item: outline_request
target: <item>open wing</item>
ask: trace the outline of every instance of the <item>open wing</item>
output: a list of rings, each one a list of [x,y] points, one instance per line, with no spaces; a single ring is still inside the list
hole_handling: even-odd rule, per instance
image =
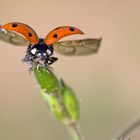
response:
[[[37,44],[39,41],[38,37],[36,33],[32,28],[27,25],[23,23],[16,22],[12,22],[7,24],[6,24],[2,26],[0,26],[0,39],[6,42],[10,43],[14,45],[26,45],[26,46],[30,44]]]
[[[53,30],[50,32],[48,34],[45,38],[45,44],[47,45],[51,45],[55,43],[59,40],[63,38],[64,37],[71,35],[80,34],[84,34],[81,30],[75,27],[69,26],[60,26],[62,27],[58,27]]]
[[[54,50],[56,52],[63,55],[71,56],[78,55],[76,56],[80,55],[78,56],[82,55],[80,56],[84,55],[88,55],[92,54],[97,53],[100,46],[101,40],[102,40],[101,38],[97,39],[94,39],[91,38],[87,39],[77,40],[73,40],[67,41],[57,42],[53,44]]]

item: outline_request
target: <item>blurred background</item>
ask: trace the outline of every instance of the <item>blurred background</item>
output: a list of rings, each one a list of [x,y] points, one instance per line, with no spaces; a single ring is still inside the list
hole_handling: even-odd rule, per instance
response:
[[[134,117],[140,113],[140,46],[140,1],[138,0],[84,0],[30,0],[18,1],[20,0],[0,0],[0,17],[1,15],[0,25],[13,21],[23,22],[33,27],[40,37],[45,37],[49,31],[59,26],[66,25],[76,26],[82,30],[85,34],[84,36],[77,35],[64,38],[64,40],[71,39],[78,39],[90,37],[97,38],[102,36],[103,38],[99,52],[95,55],[84,57],[68,57],[55,54],[59,59],[53,66],[55,74],[60,78],[63,78],[67,84],[71,86],[75,91],[80,102],[80,118],[79,123],[85,136],[85,140],[108,140],[118,133],[120,129]],[[51,115],[46,105],[39,96],[35,80],[33,74],[29,74],[27,65],[23,64],[21,60],[25,56],[26,47],[16,47],[1,41],[0,42],[0,62],[1,66],[0,71],[0,140],[44,140],[48,139],[55,140],[66,140],[70,138],[64,127],[59,124]],[[140,139],[139,130],[136,135],[132,139]]]

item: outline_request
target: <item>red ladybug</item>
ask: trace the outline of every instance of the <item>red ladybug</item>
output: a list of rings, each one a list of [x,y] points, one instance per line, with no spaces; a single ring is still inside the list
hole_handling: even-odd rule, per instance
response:
[[[92,54],[97,52],[99,48],[101,40],[101,38],[97,39],[95,39],[89,38],[91,39],[73,40],[65,41],[57,42],[57,41],[66,36],[77,34],[84,34],[82,31],[75,27],[69,26],[63,26],[56,28],[49,33],[45,38],[38,38],[38,37],[35,31],[29,26],[23,23],[16,22],[12,22],[1,26],[0,27],[0,39],[15,45],[24,45],[28,46],[24,60],[23,58],[24,61],[30,63],[33,67],[33,65],[42,63],[43,62],[46,67],[51,64],[57,60],[57,58],[52,56],[54,51],[64,55],[72,56],[75,55],[87,55]]]

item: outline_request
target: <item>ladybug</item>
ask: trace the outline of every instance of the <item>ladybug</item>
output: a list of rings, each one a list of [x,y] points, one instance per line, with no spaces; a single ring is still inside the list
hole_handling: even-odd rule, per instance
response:
[[[12,22],[6,24],[2,26],[0,26],[0,39],[4,41],[8,42],[14,45],[24,46],[28,46],[27,49],[25,57],[22,61],[29,63],[32,67],[36,64],[43,64],[46,68],[57,60],[57,58],[52,56],[54,51],[60,54],[70,56],[83,55],[87,55],[96,53],[98,50],[101,42],[101,38],[97,39],[93,39],[93,38],[77,40],[62,41],[58,42],[60,39],[66,36],[77,34],[84,34],[81,30],[75,27],[71,26],[64,26],[58,27],[53,30],[47,34],[48,35],[44,38],[39,38],[35,31],[29,26],[26,24],[18,22]]]

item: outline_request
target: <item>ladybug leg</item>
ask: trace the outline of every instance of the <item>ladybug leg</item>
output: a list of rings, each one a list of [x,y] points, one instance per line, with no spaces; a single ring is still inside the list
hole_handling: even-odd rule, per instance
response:
[[[32,61],[34,62],[31,62],[31,67],[28,69],[29,73],[30,73],[36,69],[37,71],[41,65],[42,68],[43,66],[40,62],[36,61]]]
[[[54,69],[49,65],[44,63],[44,67],[47,69],[52,70]]]
[[[48,64],[50,65],[54,63],[54,62],[58,60],[58,58],[54,57],[50,57],[48,60]]]
[[[50,57],[50,61],[49,65],[53,64],[54,62],[58,60],[58,58],[56,57]]]
[[[28,70],[30,74],[31,74],[31,73],[34,69],[33,65],[32,68],[31,66]]]
[[[28,70],[30,74],[34,69],[36,67],[36,63],[38,62],[35,62],[35,58],[30,54],[25,55],[25,58],[22,59],[23,63],[27,63],[25,64],[29,65],[29,69]]]
[[[50,58],[46,58],[44,62],[44,65],[47,70],[48,68],[52,70],[54,69],[50,66],[52,64],[57,60],[59,59],[55,57],[48,57]]]

